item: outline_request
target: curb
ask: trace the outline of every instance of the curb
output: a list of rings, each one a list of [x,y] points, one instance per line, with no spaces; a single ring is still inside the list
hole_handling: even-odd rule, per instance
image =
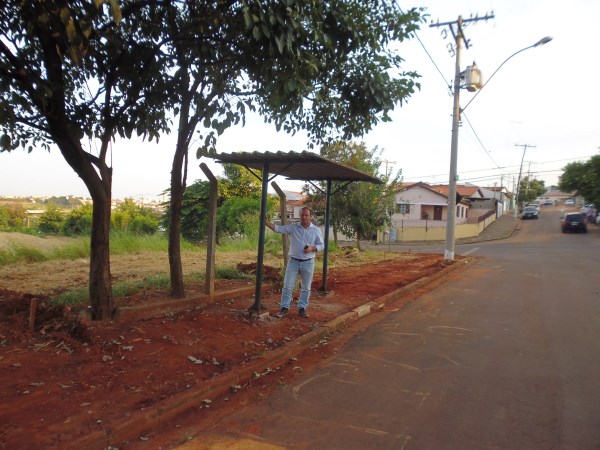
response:
[[[104,450],[112,444],[138,438],[143,432],[177,416],[185,411],[201,404],[203,400],[217,397],[231,391],[231,386],[240,385],[271,367],[286,364],[296,355],[300,354],[308,348],[334,332],[357,321],[375,311],[382,309],[385,305],[414,292],[419,288],[466,266],[477,258],[465,257],[431,276],[422,278],[410,284],[354,309],[337,317],[282,347],[278,348],[258,359],[208,381],[197,387],[164,400],[145,410],[139,411],[121,421],[111,429],[92,432],[79,439],[69,442],[65,449],[77,449]]]

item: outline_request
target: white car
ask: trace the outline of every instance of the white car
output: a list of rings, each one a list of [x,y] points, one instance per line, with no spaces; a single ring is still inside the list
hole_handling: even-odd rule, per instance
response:
[[[575,206],[575,200],[573,199],[569,199],[565,200],[565,206]]]

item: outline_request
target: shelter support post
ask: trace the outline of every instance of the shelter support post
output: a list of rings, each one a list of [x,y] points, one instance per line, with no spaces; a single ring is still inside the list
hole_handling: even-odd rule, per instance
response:
[[[260,211],[259,238],[256,272],[256,279],[255,300],[253,306],[249,308],[250,311],[260,315],[261,307],[261,297],[263,270],[264,250],[265,238],[266,216],[269,173],[269,163],[265,161],[262,171],[262,187]]]
[[[330,218],[331,202],[331,193],[332,183],[331,179],[328,178],[326,188],[326,203],[325,222],[324,245],[323,268],[322,280],[322,284],[319,290],[323,292],[328,292],[327,283],[328,264],[329,242]]]
[[[209,201],[209,212],[207,236],[207,249],[206,266],[204,292],[211,297],[211,301],[214,297],[215,291],[215,264],[216,242],[216,225],[217,207],[218,191],[216,178],[205,163],[201,163],[200,167],[208,179],[210,184]]]
[[[282,189],[278,186],[276,182],[272,182],[271,185],[278,195],[280,199],[280,208],[281,224],[286,225],[288,221],[287,218],[287,199],[285,194]],[[287,268],[287,263],[289,251],[289,238],[287,234],[282,234],[282,243],[283,259],[284,269]]]

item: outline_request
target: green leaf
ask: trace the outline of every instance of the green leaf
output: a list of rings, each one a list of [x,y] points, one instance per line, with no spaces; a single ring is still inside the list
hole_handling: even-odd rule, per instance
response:
[[[248,30],[252,27],[254,22],[253,21],[252,16],[248,7],[244,7],[243,9],[243,13],[245,25],[247,30]]]
[[[71,15],[71,13],[68,7],[64,7],[60,9],[60,17],[61,21],[63,24],[67,24],[69,20],[72,20]]]
[[[119,0],[108,0],[113,17],[114,22],[118,25],[121,21],[122,19],[122,14],[121,9],[119,5]]]
[[[2,151],[11,150],[11,140],[9,136],[5,134],[3,134],[0,138],[0,146],[2,149]]]
[[[278,48],[280,54],[282,54],[284,49],[284,37],[282,36],[275,36],[274,38]]]
[[[260,28],[258,26],[254,26],[253,31],[253,36],[256,41],[260,40],[261,36]]]

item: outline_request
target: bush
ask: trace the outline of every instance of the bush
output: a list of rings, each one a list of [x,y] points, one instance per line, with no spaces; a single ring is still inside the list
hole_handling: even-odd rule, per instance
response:
[[[0,231],[12,231],[19,230],[23,228],[26,217],[26,213],[24,209],[19,205],[15,206],[10,206],[0,205]]]
[[[92,205],[86,205],[71,211],[66,218],[63,226],[63,230],[66,235],[88,235],[91,233],[92,223]]]
[[[140,235],[149,235],[153,234],[157,232],[159,228],[159,220],[155,219],[145,216],[137,216],[133,218],[130,224],[130,231],[135,234]]]
[[[61,232],[63,228],[64,221],[64,217],[61,211],[54,205],[50,205],[46,211],[40,216],[38,223],[38,230],[44,233],[53,234],[57,234]]]

